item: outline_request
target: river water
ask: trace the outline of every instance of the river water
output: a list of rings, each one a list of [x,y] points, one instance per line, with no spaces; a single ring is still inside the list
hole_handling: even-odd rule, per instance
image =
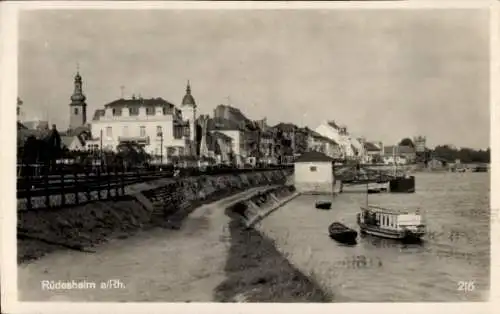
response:
[[[325,288],[333,291],[336,302],[411,302],[482,301],[488,299],[490,280],[490,216],[489,207],[490,177],[488,173],[417,173],[416,178],[416,194],[371,194],[368,199],[370,204],[400,208],[405,207],[411,209],[420,208],[424,213],[427,223],[428,233],[423,244],[403,245],[394,240],[379,239],[368,235],[359,238],[357,246],[344,246],[333,241],[328,237],[327,230],[329,224],[335,220],[357,229],[356,214],[359,210],[359,206],[366,202],[366,194],[345,193],[335,196],[331,211],[322,211],[314,209],[314,201],[326,197],[316,196],[300,196],[264,220],[258,228],[276,241],[280,250],[302,271],[315,277]]]

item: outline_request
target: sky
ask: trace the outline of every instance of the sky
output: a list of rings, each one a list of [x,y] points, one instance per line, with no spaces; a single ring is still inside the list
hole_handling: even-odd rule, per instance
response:
[[[428,145],[451,144],[457,147],[485,148],[489,146],[490,129],[489,100],[489,26],[488,11],[483,9],[457,9],[257,10],[80,10],[23,11],[19,18],[19,92],[27,118],[47,119],[65,131],[69,123],[69,104],[78,63],[88,106],[87,120],[92,119],[93,111],[122,96],[121,85],[126,98],[140,94],[143,98],[160,97],[180,105],[188,79],[200,113],[211,113],[218,104],[229,104],[239,108],[251,119],[267,118],[269,123],[290,122],[313,129],[327,120],[333,120],[347,127],[353,135],[390,145],[405,137],[426,136]]]

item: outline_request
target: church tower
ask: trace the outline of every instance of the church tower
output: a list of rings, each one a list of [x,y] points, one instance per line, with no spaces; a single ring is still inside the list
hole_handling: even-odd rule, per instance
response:
[[[79,73],[79,70],[77,70],[77,74],[75,75],[74,82],[74,91],[71,97],[70,110],[70,120],[69,129],[73,130],[77,128],[86,124],[86,108],[87,110],[86,98],[82,90],[82,79]]]
[[[194,98],[191,93],[190,81],[187,82],[186,93],[183,98],[181,106],[182,118],[189,123],[189,131],[190,151],[191,155],[196,155],[196,133],[195,135],[196,129],[196,104]]]

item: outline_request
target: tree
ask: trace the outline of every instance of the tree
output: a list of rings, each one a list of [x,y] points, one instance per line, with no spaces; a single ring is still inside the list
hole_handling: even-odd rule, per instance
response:
[[[415,146],[413,142],[410,138],[405,138],[400,141],[399,146],[408,146],[414,148]]]
[[[144,147],[134,142],[121,142],[117,147],[118,154],[116,155],[124,162],[126,167],[129,166],[142,166],[150,161],[151,156],[145,152]]]

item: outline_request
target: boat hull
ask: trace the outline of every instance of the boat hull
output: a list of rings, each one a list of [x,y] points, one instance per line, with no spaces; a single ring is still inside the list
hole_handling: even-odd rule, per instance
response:
[[[342,243],[349,244],[355,244],[358,233],[354,230],[350,228],[349,228],[342,224],[337,222],[335,222],[330,225],[328,229],[330,237],[335,240]]]
[[[341,192],[354,193],[376,193],[385,192],[389,190],[389,183],[369,183],[368,185],[365,183],[353,184],[349,184],[347,183],[342,185],[342,188]]]
[[[414,176],[411,176],[407,177],[399,177],[394,179],[389,182],[389,189],[391,193],[414,193],[415,191],[415,178]]]
[[[331,204],[332,206],[331,202],[317,202],[315,205],[316,208],[318,209],[327,210],[331,209]]]
[[[371,226],[359,222],[360,231],[361,233],[379,237],[383,238],[400,240],[405,241],[419,241],[424,236],[425,232],[417,232],[409,230],[400,231],[398,230],[392,230]]]

